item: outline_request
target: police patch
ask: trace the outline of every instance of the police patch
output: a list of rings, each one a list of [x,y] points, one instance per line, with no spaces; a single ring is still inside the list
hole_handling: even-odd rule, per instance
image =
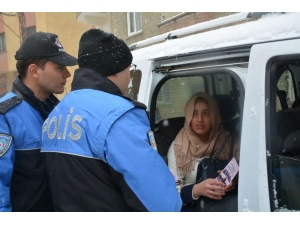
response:
[[[8,135],[4,134],[0,134],[0,157],[1,157],[6,153],[10,146],[11,145],[12,137]]]
[[[154,150],[158,152],[157,146],[154,135],[153,131],[149,130],[147,134],[148,134],[148,139],[150,144],[154,149]]]

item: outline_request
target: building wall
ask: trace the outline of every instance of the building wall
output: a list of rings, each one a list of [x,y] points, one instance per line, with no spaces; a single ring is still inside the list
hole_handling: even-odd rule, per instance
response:
[[[161,17],[159,12],[146,12],[142,13],[141,19],[142,21],[142,32],[132,36],[128,36],[127,19],[127,14],[128,13],[125,12],[121,13],[111,13],[112,23],[111,22],[112,29],[112,33],[118,37],[122,39],[129,45],[133,43],[147,39],[147,38],[155,36],[159,34],[159,30],[157,26],[160,22]]]
[[[161,21],[163,21],[175,16],[181,13],[182,12],[162,12],[160,13],[161,17]]]
[[[127,24],[127,14],[125,13],[111,13],[111,21],[112,33],[114,34],[120,38],[124,40],[128,37]]]
[[[25,12],[24,15],[25,13],[26,23],[26,27],[36,26],[34,25],[36,25],[35,18],[35,13],[31,12]]]
[[[0,33],[6,32],[5,31],[4,27],[5,27],[4,23],[2,22],[0,22]],[[0,14],[0,19],[3,21],[3,14]]]
[[[8,70],[8,64],[7,57],[7,53],[5,50],[4,52],[0,52],[0,83],[0,87],[1,89],[0,94],[4,89],[4,78],[1,78],[5,72],[6,73]],[[5,26],[3,22],[1,22],[1,21],[5,20],[2,18],[5,17],[1,14],[0,13],[0,34],[3,33],[5,34]]]
[[[142,32],[132,36],[128,36],[127,19],[127,12],[121,12],[119,13],[111,13],[111,19],[112,33],[121,38],[129,45],[136,42],[140,41],[162,34],[178,29],[182,28],[199,23],[207,21],[232,14],[235,12],[192,12],[188,13],[174,12],[142,12]]]
[[[1,14],[1,19],[5,24],[3,27],[5,35],[6,41],[6,52],[0,53],[0,60],[1,74],[5,76],[5,80],[4,78],[2,79],[6,81],[5,87],[5,91],[10,91],[12,87],[12,83],[13,83],[16,72],[16,61],[14,57],[16,52],[20,45],[20,40],[18,17],[14,16],[9,16]],[[16,13],[14,12],[12,13],[8,13],[12,15]],[[0,89],[2,90],[1,93],[4,89]]]
[[[177,19],[175,19],[165,24],[159,25],[160,33],[161,34],[166,33],[171,31],[189,26],[214,19],[232,14],[235,14],[233,13],[227,12],[229,13],[215,12],[194,12],[184,16]]]

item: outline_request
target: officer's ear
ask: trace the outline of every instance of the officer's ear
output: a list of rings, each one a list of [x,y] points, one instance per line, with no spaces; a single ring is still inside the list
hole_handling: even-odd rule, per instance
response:
[[[31,76],[35,78],[38,78],[39,77],[38,70],[38,66],[35,64],[30,64],[28,67],[27,73]]]

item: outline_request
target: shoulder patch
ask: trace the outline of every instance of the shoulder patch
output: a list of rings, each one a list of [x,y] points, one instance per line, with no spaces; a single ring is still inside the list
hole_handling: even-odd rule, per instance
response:
[[[154,132],[150,130],[147,134],[148,134],[148,139],[151,146],[153,147],[156,152],[158,152],[157,146],[154,135]]]
[[[12,141],[12,137],[10,135],[4,134],[0,134],[0,157],[1,157],[6,153],[10,146]]]
[[[2,102],[0,102],[0,114],[4,114],[13,107],[18,104],[22,101],[22,98],[18,97],[19,96],[15,96]]]

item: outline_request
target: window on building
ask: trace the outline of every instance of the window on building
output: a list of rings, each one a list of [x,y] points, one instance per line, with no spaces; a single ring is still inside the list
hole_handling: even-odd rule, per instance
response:
[[[142,31],[142,27],[141,12],[128,12],[127,15],[128,32],[128,36],[135,34],[141,31]]]
[[[0,33],[0,52],[2,52],[6,51],[6,45],[5,34],[4,33]]]
[[[26,27],[26,37],[27,37],[36,32],[36,26],[32,26],[30,27]]]

